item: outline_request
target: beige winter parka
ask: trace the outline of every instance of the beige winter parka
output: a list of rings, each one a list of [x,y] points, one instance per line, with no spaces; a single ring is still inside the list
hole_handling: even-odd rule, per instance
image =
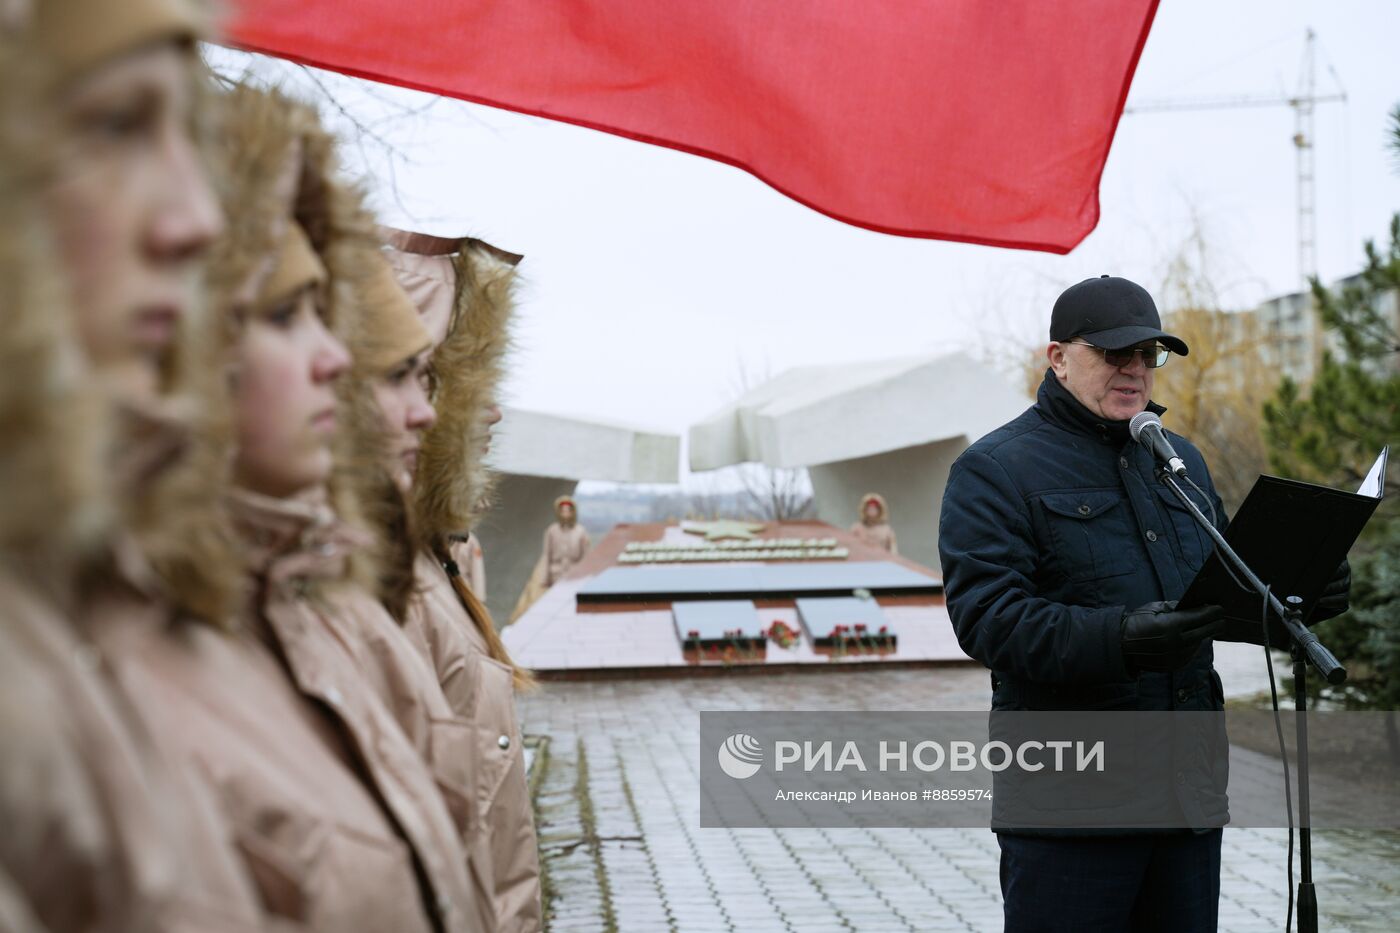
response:
[[[449,553],[452,559],[458,566],[468,586],[479,601],[485,602],[487,595],[484,552],[480,542],[473,532],[464,539],[454,537],[449,546]]]
[[[174,867],[168,917],[157,920],[156,927],[189,930],[296,928],[276,921],[261,905],[250,871],[239,857],[232,823],[221,814],[216,797],[195,773],[169,720],[170,712],[184,707],[168,702],[174,687],[189,675],[201,676],[213,658],[191,643],[177,620],[181,611],[148,560],[152,540],[161,534],[160,506],[166,483],[175,482],[190,444],[191,426],[186,401],[177,395],[155,403],[122,406],[115,418],[117,429],[109,471],[122,504],[122,525],[79,580],[75,627],[88,660],[112,692],[112,712],[128,716],[137,742],[132,751],[145,764],[159,817],[166,823],[163,857]],[[137,801],[119,804],[125,814],[139,813]]]
[[[566,575],[587,553],[591,546],[591,541],[587,532],[577,521],[577,505],[571,496],[563,496],[555,500],[554,507],[556,521],[547,528],[543,538],[541,562],[544,568],[544,588],[551,587]],[[576,514],[566,522],[561,511],[566,503]]]
[[[166,744],[178,748],[220,809],[239,857],[254,881],[266,912],[283,923],[314,930],[430,930],[410,849],[352,768],[352,757],[334,720],[305,699],[290,681],[275,640],[256,614],[244,621],[250,628],[233,635],[204,624],[183,624],[172,638],[168,620],[140,613],[130,593],[111,591],[93,606],[103,622],[94,631],[125,694]]]
[[[81,360],[61,276],[45,241],[33,194],[43,178],[41,152],[19,133],[44,137],[43,121],[32,105],[45,98],[35,90],[55,77],[145,44],[190,35],[189,11],[137,0],[123,8],[132,18],[80,49],[58,49],[46,38],[6,32],[15,23],[0,23],[0,318],[0,437],[0,669],[0,929],[62,931],[248,931],[268,928],[249,879],[234,854],[226,826],[205,793],[168,749],[128,692],[119,668],[98,639],[79,592],[126,585],[127,568],[139,566],[141,557],[127,540],[132,508],[146,491],[125,481],[159,476],[159,471],[130,473],[123,468],[161,453],[149,466],[160,469],[179,453],[162,420],[152,433],[142,429],[140,417],[119,418]],[[168,604],[154,591],[132,590],[131,612],[98,621],[116,624],[168,617]],[[89,4],[44,0],[45,23]]]
[[[355,496],[367,518],[374,520],[380,557],[378,593],[359,587],[343,587],[327,596],[333,607],[324,616],[430,769],[450,812],[460,839],[466,841],[475,819],[471,794],[479,753],[473,724],[454,713],[431,666],[387,606],[393,605],[401,617],[414,594],[412,529],[409,504],[389,468],[385,415],[377,400],[375,388],[412,358],[428,350],[432,342],[407,294],[402,291],[377,242],[367,244],[357,262],[356,301],[336,320],[338,334],[351,352],[354,364],[340,391],[349,415],[346,442],[338,453],[342,464],[336,484],[343,487],[341,498]],[[488,877],[469,857],[465,866],[472,882],[479,926],[484,930],[496,929]]]
[[[538,930],[542,924],[538,849],[514,696],[515,674],[511,665],[491,656],[478,623],[468,611],[468,599],[487,624],[491,624],[484,608],[469,591],[454,585],[440,564],[429,555],[419,553],[416,576],[423,589],[410,608],[406,630],[425,658],[430,660],[455,715],[470,724],[475,747],[467,796],[472,805],[472,821],[466,828],[467,851],[486,890],[490,891],[497,928],[504,931]]]
[[[15,882],[0,869],[0,933],[43,933],[40,922],[30,906],[24,893]]]
[[[260,594],[255,619],[263,625],[262,634],[287,667],[298,693],[320,705],[336,732],[347,740],[348,761],[374,791],[415,857],[432,895],[430,906],[446,930],[483,930],[478,920],[478,902],[469,885],[466,862],[449,809],[424,762],[355,659],[354,631],[346,620],[362,619],[374,609],[373,597],[344,580],[349,553],[364,543],[362,536],[352,534],[323,503],[310,498],[276,500],[241,491],[230,498]],[[337,883],[359,887],[366,897],[369,878],[378,878],[380,870],[348,863],[335,873]],[[413,929],[393,924],[377,926],[365,925],[336,929]],[[413,877],[397,863],[403,882]]]
[[[275,500],[231,488],[228,466],[234,440],[227,414],[202,426],[204,498],[222,505],[217,524],[189,531],[190,541],[222,541],[227,558],[188,563],[167,552],[159,563],[169,582],[191,596],[229,589],[216,578],[233,573],[238,600],[226,633],[215,626],[188,625],[184,655],[166,660],[189,675],[151,702],[168,710],[167,729],[180,740],[202,781],[214,792],[267,908],[278,917],[324,931],[480,931],[462,849],[447,809],[428,770],[327,618],[332,592],[353,591],[364,538],[343,521],[346,512],[319,494]],[[238,87],[225,98],[224,150],[229,156],[226,201],[230,233],[216,253],[211,271],[219,306],[228,309],[228,327],[212,337],[203,369],[222,376],[237,329],[235,311],[257,298],[276,303],[267,290],[280,282],[297,238],[289,236],[293,222],[303,230],[326,275],[319,294],[329,321],[351,300],[344,269],[356,238],[373,236],[357,195],[334,182],[333,146],[310,110],[275,94]],[[223,379],[210,388],[212,404],[230,405]]]
[[[516,687],[533,687],[533,677],[512,663],[490,617],[450,555],[452,536],[468,533],[488,498],[490,476],[483,462],[485,417],[503,370],[518,257],[472,239],[452,240],[389,230],[390,258],[407,293],[415,300],[437,344],[432,359],[438,420],[425,436],[413,485],[412,523],[419,545],[414,561],[415,595],[408,606],[404,629],[431,665],[456,716],[470,724],[476,745],[467,797],[473,805],[464,836],[474,872],[490,895],[496,930],[533,932],[542,928],[539,856],[514,697]]]
[[[0,633],[0,753],[4,763],[0,789],[0,814],[6,830],[0,836],[0,866],[22,892],[28,907],[50,932],[95,930],[248,931],[266,928],[250,879],[235,857],[226,825],[207,795],[165,751],[153,732],[161,727],[144,716],[116,657],[78,633],[78,628],[7,573],[0,573],[0,599],[6,607]],[[126,612],[105,618],[102,634],[109,637],[117,627],[143,624],[156,604],[141,598]],[[169,646],[174,643],[157,624],[150,632],[153,644]]]
[[[898,554],[896,534],[889,522],[888,509],[884,497],[877,493],[868,493],[862,498],[860,508],[860,519],[851,526],[850,532],[863,543],[893,554]],[[878,506],[878,514],[872,519],[865,514],[870,504]]]

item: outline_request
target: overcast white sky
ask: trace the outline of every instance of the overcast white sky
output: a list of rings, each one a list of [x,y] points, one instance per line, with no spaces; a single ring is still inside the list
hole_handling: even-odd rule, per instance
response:
[[[506,392],[515,405],[680,433],[734,396],[739,363],[775,374],[791,366],[1000,345],[1003,334],[1023,343],[1041,339],[1053,299],[1066,284],[1106,271],[1154,286],[1197,215],[1213,248],[1215,275],[1227,302],[1240,307],[1297,287],[1293,113],[1288,107],[1124,116],[1101,183],[1102,218],[1096,231],[1068,256],[891,237],[843,225],[794,203],[741,171],[700,158],[574,127],[455,101],[441,101],[420,118],[386,120],[379,129],[408,160],[390,160],[372,142],[348,154],[353,165],[372,174],[377,205],[388,223],[448,235],[472,234],[525,255],[518,356]],[[1131,100],[1295,92],[1306,27],[1319,33],[1318,91],[1346,90],[1349,101],[1317,108],[1316,131],[1319,272],[1327,280],[1356,271],[1365,237],[1381,238],[1400,203],[1400,175],[1385,142],[1386,113],[1400,98],[1394,0],[1166,0],[1158,13],[1130,93]],[[336,77],[336,97],[367,122],[391,109]],[[397,89],[375,89],[378,96],[418,107],[427,96]]]

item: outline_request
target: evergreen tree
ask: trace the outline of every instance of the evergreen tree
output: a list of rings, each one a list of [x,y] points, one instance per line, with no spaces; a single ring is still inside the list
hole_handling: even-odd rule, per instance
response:
[[[1311,284],[1314,303],[1326,331],[1334,337],[1340,353],[1325,352],[1313,383],[1305,389],[1286,378],[1272,401],[1265,405],[1265,435],[1273,468],[1282,475],[1344,488],[1356,488],[1382,446],[1395,443],[1400,457],[1400,294],[1400,213],[1391,222],[1388,248],[1382,250],[1367,242],[1365,267],[1359,276],[1333,292],[1314,279]],[[1340,700],[1349,708],[1400,709],[1400,520],[1400,509],[1392,497],[1397,488],[1387,480],[1387,496],[1352,553],[1353,583],[1350,612],[1317,625],[1315,632],[1349,669],[1349,680],[1339,688],[1325,687],[1317,677],[1308,681],[1317,693]],[[1391,146],[1400,164],[1400,108],[1391,113]]]

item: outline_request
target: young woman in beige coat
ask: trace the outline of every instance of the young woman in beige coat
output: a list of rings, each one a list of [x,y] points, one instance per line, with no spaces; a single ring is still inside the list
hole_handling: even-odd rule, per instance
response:
[[[540,555],[512,611],[511,622],[516,621],[556,583],[565,577],[575,565],[585,557],[592,545],[586,529],[577,522],[577,503],[572,495],[556,497],[553,508],[556,520],[547,527],[542,538]]]
[[[198,324],[196,272],[201,254],[220,230],[220,215],[190,131],[201,74],[191,44],[204,25],[197,12],[168,0],[132,0],[120,6],[82,0],[45,0],[0,40],[0,293],[4,324],[0,331],[0,430],[7,440],[0,455],[0,603],[0,882],[6,924],[50,930],[250,930],[266,928],[252,885],[232,851],[226,825],[134,705],[98,637],[104,620],[87,617],[88,594],[119,582],[141,556],[122,544],[143,526],[145,495],[173,458],[169,371],[180,331]],[[143,615],[162,612],[164,602],[145,594],[134,604]]]
[[[398,285],[378,244],[368,244],[357,261],[356,301],[351,313],[338,317],[337,330],[351,350],[354,363],[342,391],[349,420],[347,442],[337,451],[341,468],[334,483],[341,498],[353,497],[378,535],[377,591],[360,588],[338,592],[328,619],[427,764],[464,840],[474,822],[473,775],[479,759],[475,727],[452,710],[433,669],[399,622],[413,591],[410,517],[405,496],[411,480],[419,433],[436,420],[425,389],[431,340],[410,300]],[[466,861],[482,929],[496,930],[488,877],[475,860]],[[388,424],[407,425],[406,434],[387,431]]]
[[[355,265],[361,272],[355,319],[337,322],[355,361],[347,388],[353,444],[340,455],[359,488],[359,502],[369,504],[385,559],[379,567],[382,604],[375,613],[359,599],[342,600],[336,621],[347,644],[358,645],[358,659],[432,769],[468,847],[470,873],[482,907],[482,923],[489,929],[538,929],[540,922],[537,890],[522,898],[517,886],[502,885],[519,853],[512,851],[506,860],[488,844],[490,800],[483,800],[482,776],[514,758],[498,744],[502,728],[519,738],[513,725],[493,716],[486,721],[491,735],[483,742],[482,723],[459,714],[439,680],[422,628],[412,623],[403,629],[393,620],[411,618],[424,594],[416,557],[425,546],[410,499],[425,435],[439,419],[429,397],[439,378],[432,369],[432,339],[413,302],[398,284],[380,249],[368,250]],[[469,636],[452,646],[462,664],[473,661]],[[536,866],[531,829],[528,856]],[[497,821],[510,811],[502,806],[496,813]]]
[[[230,233],[215,251],[212,273],[216,300],[226,312],[223,332],[210,343],[203,371],[228,374],[232,392],[210,385],[211,404],[226,400],[226,418],[210,425],[196,455],[204,498],[224,506],[210,526],[188,529],[185,539],[224,548],[225,558],[183,565],[175,553],[158,562],[166,581],[192,596],[235,587],[242,599],[227,632],[210,625],[187,625],[186,652],[134,651],[138,639],[127,643],[126,657],[146,656],[146,667],[183,672],[183,678],[145,677],[143,699],[152,710],[165,710],[164,724],[217,798],[267,910],[280,919],[327,931],[480,931],[460,841],[431,775],[331,624],[339,593],[356,588],[354,572],[365,536],[341,518],[328,495],[340,407],[335,388],[351,358],[329,329],[350,301],[348,257],[373,231],[355,193],[335,182],[330,142],[309,110],[272,93],[239,88],[226,97],[221,149],[231,157],[226,183]]]
[[[470,531],[487,496],[489,481],[484,463],[491,425],[501,418],[494,399],[507,347],[517,257],[475,240],[452,240],[390,231],[390,259],[406,292],[412,297],[436,346],[427,362],[434,418],[413,418],[414,406],[384,405],[390,450],[415,451],[399,474],[411,501],[408,523],[414,543],[411,592],[404,615],[405,629],[433,668],[455,715],[471,725],[475,741],[470,789],[471,823],[465,828],[468,853],[480,882],[489,893],[497,930],[532,931],[542,927],[538,849],[515,708],[514,690],[533,687],[533,676],[512,662],[486,609],[463,578],[450,550],[452,538]]]
[[[851,526],[849,530],[861,542],[875,548],[897,555],[897,539],[889,520],[889,511],[884,497],[877,493],[871,492],[862,497],[860,507],[860,519]]]

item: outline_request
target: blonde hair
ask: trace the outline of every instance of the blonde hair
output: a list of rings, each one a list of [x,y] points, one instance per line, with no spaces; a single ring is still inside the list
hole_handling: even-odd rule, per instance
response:
[[[435,551],[434,555],[443,566],[460,601],[486,642],[489,656],[510,668],[515,689],[522,691],[529,691],[538,688],[538,682],[533,672],[516,664],[511,658],[487,609],[464,579],[454,560],[441,552]]]

